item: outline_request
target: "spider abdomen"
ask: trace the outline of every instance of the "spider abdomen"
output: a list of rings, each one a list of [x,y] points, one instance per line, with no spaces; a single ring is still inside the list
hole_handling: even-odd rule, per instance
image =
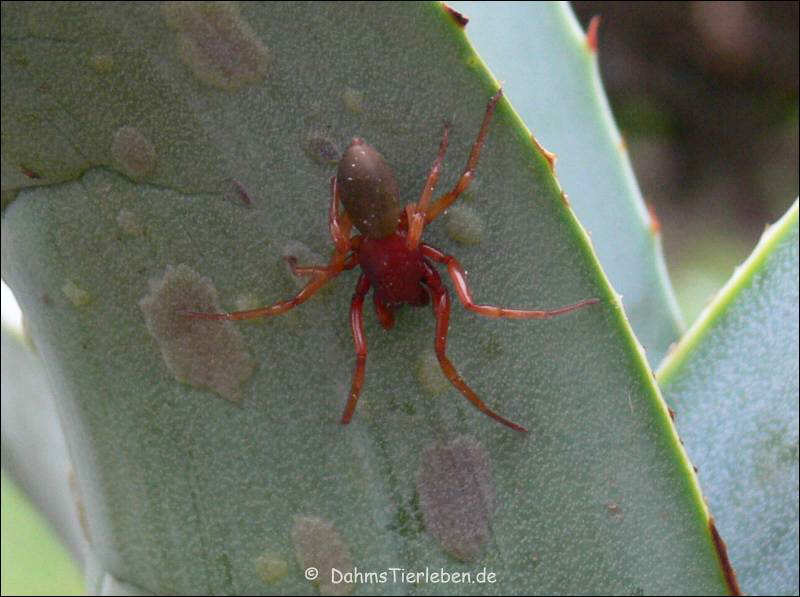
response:
[[[405,303],[420,307],[428,302],[428,292],[422,284],[425,273],[425,265],[420,247],[413,250],[407,248],[405,236],[399,233],[394,233],[382,238],[364,238],[359,249],[359,261],[376,295],[377,300],[388,306],[398,306]]]

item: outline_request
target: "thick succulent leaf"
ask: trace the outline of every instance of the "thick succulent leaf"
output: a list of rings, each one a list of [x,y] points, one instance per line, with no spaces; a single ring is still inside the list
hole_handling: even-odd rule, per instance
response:
[[[590,50],[586,36],[566,3],[525,2],[497,4],[482,2],[453,2],[453,6],[470,18],[466,34],[495,76],[503,82],[509,100],[541,144],[557,156],[556,173],[576,214],[591,236],[596,253],[612,285],[621,294],[627,316],[654,369],[682,332],[682,320],[666,271],[658,226],[644,204],[622,139],[617,129],[601,84],[596,51]]]
[[[498,105],[473,186],[459,207],[428,228],[425,239],[462,260],[477,300],[506,306],[551,308],[595,296],[601,303],[549,322],[482,319],[454,305],[447,353],[480,396],[498,412],[529,427],[529,435],[518,434],[481,415],[438,375],[431,353],[434,326],[429,308],[399,310],[396,328],[387,333],[367,314],[368,362],[363,396],[350,426],[338,425],[355,361],[347,314],[356,275],[344,274],[314,299],[285,315],[264,321],[220,324],[188,320],[177,312],[180,308],[239,309],[287,298],[299,288],[282,256],[323,261],[331,246],[327,231],[328,182],[338,153],[355,134],[370,140],[394,167],[403,197],[416,199],[438,146],[443,119],[454,123],[441,188],[456,182],[495,84],[470,49],[456,21],[438,4],[229,5],[137,4],[3,5],[4,80],[44,97],[36,110],[3,87],[3,117],[16,122],[28,115],[64,124],[30,132],[35,142],[16,136],[3,146],[3,163],[36,169],[38,188],[21,190],[3,213],[3,275],[19,299],[54,388],[88,518],[92,547],[105,575],[104,590],[197,593],[305,593],[313,590],[302,570],[313,565],[323,570],[320,591],[452,593],[453,583],[392,578],[391,566],[411,571],[493,572],[495,584],[458,584],[459,593],[721,593],[727,588],[697,486],[637,342],[541,152],[507,102]],[[356,578],[357,588],[330,580],[325,570],[387,572],[388,582]],[[84,163],[52,148],[67,138]]]
[[[3,325],[2,332],[2,466],[40,509],[55,523],[57,531],[75,556],[82,562],[86,545],[79,528],[74,493],[70,488],[71,465],[66,454],[66,445],[41,361],[15,332]]]
[[[677,412],[677,426],[692,461],[697,465],[704,492],[718,528],[729,547],[729,553],[743,589],[749,594],[768,595],[798,594],[798,302],[798,205],[797,201],[784,217],[766,231],[756,249],[695,323],[657,375],[669,405]]]
[[[2,523],[0,534],[2,545],[0,556],[2,560],[2,576],[0,580],[0,592],[5,595],[85,595],[82,573],[46,520],[11,479],[2,473],[0,484],[2,495]]]
[[[85,522],[85,514],[71,464],[67,456],[65,441],[42,362],[20,335],[20,331],[7,328],[4,322],[2,333],[2,467],[14,480],[3,479],[3,542],[3,594],[61,594],[65,591],[80,591],[81,583],[75,584],[77,562],[85,567],[91,554],[81,526],[81,519]],[[32,511],[32,504],[44,514],[69,551],[57,543],[52,530],[45,527],[40,515]],[[19,492],[22,488],[28,499]]]

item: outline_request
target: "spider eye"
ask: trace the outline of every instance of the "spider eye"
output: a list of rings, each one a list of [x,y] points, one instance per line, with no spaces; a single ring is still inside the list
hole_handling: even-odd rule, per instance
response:
[[[400,201],[397,183],[392,170],[377,150],[359,138],[354,138],[340,160],[337,173],[337,186],[342,203],[357,229],[366,236],[372,238],[383,238],[395,232],[403,207]]]

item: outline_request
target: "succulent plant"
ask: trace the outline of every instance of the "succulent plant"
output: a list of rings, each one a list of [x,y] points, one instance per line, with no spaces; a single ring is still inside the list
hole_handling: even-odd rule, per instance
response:
[[[327,227],[328,181],[352,136],[364,137],[392,164],[403,199],[416,200],[436,152],[444,121],[453,125],[440,188],[451,186],[461,171],[488,99],[498,86],[468,42],[458,13],[439,4],[3,3],[3,164],[2,274],[21,303],[34,353],[14,334],[3,333],[3,465],[49,516],[85,571],[89,591],[107,593],[480,593],[725,593],[736,587],[720,534],[735,558],[750,557],[731,544],[748,542],[747,530],[715,527],[702,493],[719,521],[737,518],[729,476],[712,474],[715,458],[701,464],[700,487],[648,362],[657,363],[681,330],[657,242],[599,88],[594,49],[564,4],[527,7],[526,34],[536,46],[536,66],[550,73],[519,102],[511,81],[493,120],[469,196],[426,232],[426,240],[460,258],[477,301],[522,308],[552,308],[594,296],[602,303],[552,321],[483,320],[454,306],[447,351],[482,399],[531,431],[524,437],[481,416],[440,376],[433,353],[434,322],[428,309],[403,309],[391,334],[366,316],[369,355],[363,396],[351,425],[339,425],[355,360],[347,315],[356,277],[343,275],[313,299],[283,316],[197,328],[178,313],[188,299],[213,310],[248,309],[290,297],[299,287],[283,257],[323,264],[331,248]],[[795,559],[773,574],[747,568],[744,590],[782,591],[781,578],[797,579],[797,204],[715,308],[662,372],[665,397],[680,406],[678,427],[697,461],[711,433],[700,423],[725,418],[728,442],[749,411],[725,408],[726,391],[742,399],[753,381],[779,423],[749,430],[748,448],[765,467],[736,485],[794,545]],[[736,323],[765,305],[741,333],[752,339],[767,325],[784,360],[714,386],[691,372],[713,366],[743,372],[736,360],[753,354],[750,343],[719,355],[726,335],[738,342]],[[785,483],[777,505],[753,488],[787,472],[794,475],[794,520]],[[484,580],[468,585],[452,576],[468,573]],[[43,366],[53,398],[44,395]]]

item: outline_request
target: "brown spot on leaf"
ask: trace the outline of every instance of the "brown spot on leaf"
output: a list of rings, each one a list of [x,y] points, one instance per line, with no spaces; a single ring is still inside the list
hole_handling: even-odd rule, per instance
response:
[[[181,311],[216,312],[221,311],[216,289],[208,278],[202,277],[185,264],[176,267],[168,266],[162,279],[150,281],[150,291],[139,303],[144,315],[148,330],[158,343],[166,366],[177,380],[196,387],[209,388],[227,400],[238,402],[241,398],[240,385],[253,374],[254,367],[241,334],[232,322],[190,319]]]
[[[319,131],[311,131],[306,137],[303,144],[303,148],[307,156],[313,161],[318,164],[328,166],[337,164],[341,158],[341,152],[337,144],[330,136],[323,132]]]
[[[208,85],[232,91],[257,83],[266,77],[270,61],[269,52],[246,21],[240,15],[238,7],[234,3],[220,2],[165,2],[162,10],[169,26],[178,31],[178,45],[181,58],[197,78]]]
[[[111,154],[115,164],[128,176],[132,179],[139,180],[143,178],[153,170],[156,164],[156,153],[154,145],[137,128],[130,126],[123,126],[115,132],[111,147]]]
[[[252,200],[244,185],[236,179],[231,178],[229,180],[231,187],[229,191],[225,193],[225,197],[236,202],[240,202],[246,205],[252,205]]]
[[[417,486],[420,505],[426,528],[447,552],[459,559],[467,561],[475,560],[491,537],[491,519],[494,511],[495,493],[488,454],[478,440],[467,436],[461,436],[448,443],[438,443],[424,450],[417,478]]]

